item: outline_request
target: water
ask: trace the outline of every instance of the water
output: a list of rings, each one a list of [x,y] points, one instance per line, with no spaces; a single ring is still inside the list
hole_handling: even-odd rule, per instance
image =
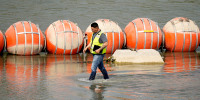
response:
[[[163,57],[165,61],[164,65],[116,65],[112,63],[104,63],[106,68],[108,71],[110,78],[109,80],[102,80],[102,74],[98,71],[95,81],[87,81],[91,70],[90,69],[92,58],[92,54],[87,54],[85,62],[81,55],[54,55],[48,54],[47,56],[41,55],[29,56],[3,55],[0,58],[0,99],[3,100],[114,100],[112,99],[121,100],[137,99],[158,100],[164,99],[179,100],[200,100],[200,57],[197,53],[193,52],[178,53],[172,53],[166,52]],[[106,55],[106,59],[107,58],[112,55]]]
[[[7,29],[11,25],[16,22],[19,21],[29,20],[36,24],[39,24],[42,31],[45,32],[48,26],[55,21],[63,19],[72,21],[79,24],[78,25],[84,32],[89,25],[89,24],[98,19],[105,18],[110,19],[118,23],[123,30],[127,24],[131,21],[137,18],[142,17],[146,17],[151,19],[157,22],[161,28],[165,25],[165,23],[175,17],[187,17],[196,22],[199,27],[200,25],[200,17],[199,19],[200,13],[200,0],[105,0],[48,0],[1,0],[0,7],[0,29],[5,33]]]
[[[200,83],[199,79],[200,75],[200,62],[198,53],[190,52],[192,53],[167,53],[164,55],[165,65],[115,65],[111,63],[104,63],[110,76],[110,80],[102,80],[101,72],[98,72],[96,80],[91,82],[86,80],[89,76],[92,56],[88,55],[85,62],[79,54],[75,55],[46,55],[26,56],[4,55],[0,56],[0,100],[72,100],[114,100],[112,99],[123,100],[135,99],[154,100],[168,99],[177,100],[200,100]],[[0,0],[0,30],[5,33],[9,26],[18,21],[29,20],[36,24],[39,24],[42,31],[44,32],[49,25],[55,21],[62,19],[70,20],[78,24],[83,31],[87,28],[89,24],[98,19],[103,18],[110,19],[118,23],[123,30],[127,24],[134,19],[141,17],[147,17],[157,22],[161,28],[165,25],[165,23],[175,17],[187,17],[193,20],[200,26],[200,1],[198,0],[107,0],[105,1],[99,0],[33,0]],[[105,56],[109,57],[110,55]]]

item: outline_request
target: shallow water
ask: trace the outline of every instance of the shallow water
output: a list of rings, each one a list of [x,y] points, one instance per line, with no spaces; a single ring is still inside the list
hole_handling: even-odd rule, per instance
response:
[[[3,100],[71,100],[109,100],[113,99],[122,100],[136,99],[159,100],[163,99],[182,100],[200,100],[200,60],[198,54],[194,52],[178,53],[170,53],[166,52],[163,57],[165,61],[165,65],[116,65],[112,63],[104,63],[106,68],[108,71],[110,78],[109,80],[102,80],[102,74],[98,71],[95,81],[89,81],[87,80],[89,76],[92,58],[92,54],[87,54],[85,62],[81,55],[51,55],[43,56],[45,55],[27,56],[5,55],[5,54],[0,57],[0,99]],[[110,55],[106,55],[107,59]]]

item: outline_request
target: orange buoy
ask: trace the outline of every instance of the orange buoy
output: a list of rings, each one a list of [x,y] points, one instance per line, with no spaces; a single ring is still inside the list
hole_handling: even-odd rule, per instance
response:
[[[126,37],[127,43],[127,48],[136,50],[137,49],[159,49],[160,46],[162,42],[162,33],[157,23],[151,20],[152,19],[144,18],[138,18],[136,19],[131,22],[129,22],[129,23],[125,28]]]
[[[194,51],[198,47],[200,39],[200,35],[198,26],[191,20],[187,18],[179,17],[177,17],[167,22],[165,26],[164,25],[163,30],[165,34],[165,46],[167,50],[172,51]]]
[[[0,53],[2,51],[4,46],[4,41],[3,34],[0,30]]]
[[[78,53],[81,49],[83,45],[83,34],[81,30],[77,25],[72,22],[68,20],[58,20],[50,25],[46,30],[45,35],[46,33],[47,48],[48,52],[54,54],[74,54]]]
[[[103,33],[107,36],[108,44],[106,53],[108,54],[113,53],[114,53],[116,49],[121,49],[123,46],[125,42],[125,38],[124,33],[123,33],[121,28],[114,22],[108,19],[101,19],[97,20],[94,22],[98,23],[99,27]],[[85,34],[87,35],[88,39],[87,46],[90,43],[92,35],[93,34],[91,30],[91,27],[90,24],[86,30]]]
[[[23,55],[31,55],[40,53],[44,45],[44,37],[38,25],[36,25],[33,23],[29,21],[20,21],[16,23],[15,23],[8,28],[5,34],[6,37],[7,49],[9,53]]]
[[[166,52],[165,55],[165,62],[166,64],[164,66],[163,71],[168,73],[181,72],[188,72],[193,71],[199,69],[198,66],[200,61],[198,56],[196,52],[176,52],[170,53],[172,52]]]

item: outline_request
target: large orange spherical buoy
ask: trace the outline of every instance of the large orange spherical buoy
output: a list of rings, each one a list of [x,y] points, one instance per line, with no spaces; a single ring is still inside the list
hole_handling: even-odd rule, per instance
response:
[[[163,28],[163,30],[165,34],[165,46],[167,50],[172,51],[194,51],[198,47],[200,39],[200,35],[198,26],[191,20],[187,18],[180,17],[176,17],[178,18],[175,18],[166,23],[166,24]]]
[[[0,30],[0,53],[2,51],[4,46],[4,41],[3,34]]]
[[[162,33],[157,23],[147,18],[138,18],[134,20],[128,24],[125,28],[126,37],[127,43],[126,41],[127,45],[127,48],[136,50],[137,49],[158,49],[160,46],[162,42]]]
[[[43,34],[39,28],[39,26],[29,21],[20,21],[16,23],[15,23],[8,28],[5,34],[6,37],[7,49],[9,53],[23,55],[29,55],[38,54],[42,49],[44,45],[44,38]]]
[[[50,25],[47,29],[45,33],[46,35],[47,45],[47,49],[49,53],[56,54],[74,54],[78,53],[81,49],[83,45],[83,34],[81,30],[77,25],[72,22],[68,20],[58,20]]]
[[[116,49],[121,49],[123,46],[125,41],[125,37],[124,33],[123,33],[121,28],[114,22],[108,19],[100,19],[98,20],[94,21],[97,23],[98,23],[99,27],[103,33],[107,36],[108,44],[106,52],[107,54],[114,53]],[[87,35],[88,39],[87,45],[88,44],[89,44],[91,40],[92,34],[93,34],[91,30],[91,27],[90,24],[86,30],[85,34]]]

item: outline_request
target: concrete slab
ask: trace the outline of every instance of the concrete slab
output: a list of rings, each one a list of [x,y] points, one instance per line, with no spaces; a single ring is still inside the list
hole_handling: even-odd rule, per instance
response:
[[[115,63],[120,64],[164,64],[164,62],[159,52],[153,49],[141,49],[137,51],[132,51],[128,49],[119,49],[117,50],[116,50],[112,56],[113,59],[115,59]]]

